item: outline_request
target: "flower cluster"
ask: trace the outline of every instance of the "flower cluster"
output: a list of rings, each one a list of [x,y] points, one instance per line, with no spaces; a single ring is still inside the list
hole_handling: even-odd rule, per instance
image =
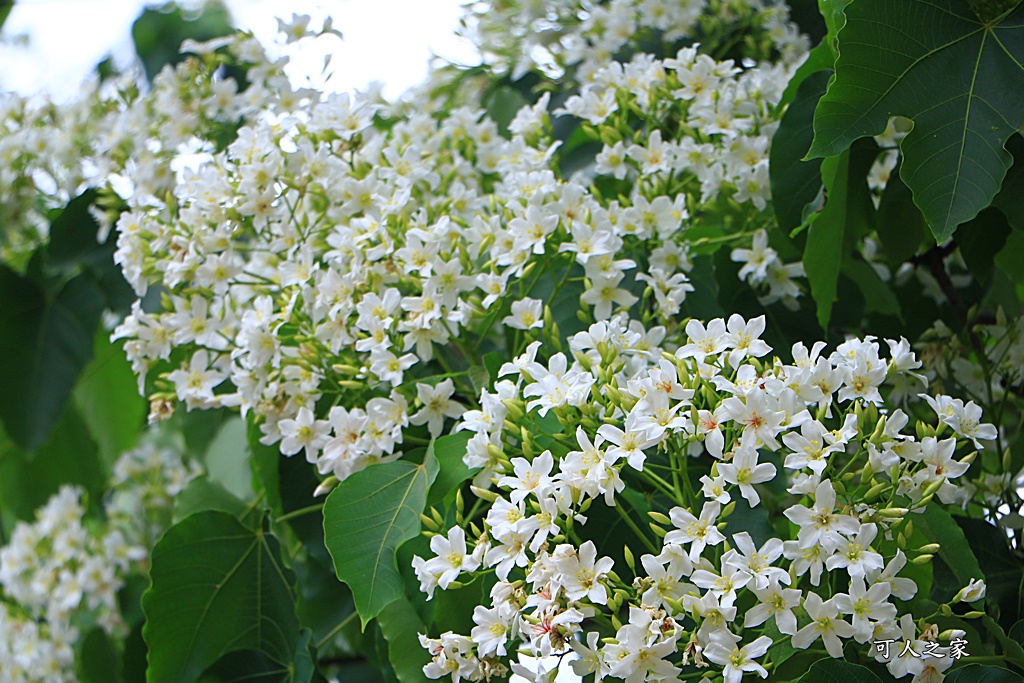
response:
[[[101,523],[91,521],[85,507],[85,491],[66,485],[36,512],[34,523],[18,522],[7,545],[0,550],[0,682],[25,683],[44,680],[70,683],[77,680],[75,672],[76,644],[92,628],[99,626],[109,635],[123,635],[124,627],[118,594],[130,572],[137,571],[158,535],[169,525],[173,497],[195,473],[174,451],[146,445],[125,453],[116,461],[108,500],[105,506],[106,520]]]
[[[766,58],[772,49],[781,53],[781,60],[788,63],[797,62],[810,46],[806,38],[790,20],[786,4],[762,0],[690,0],[679,2],[664,0],[616,0],[606,3],[566,0],[542,3],[518,0],[501,0],[494,2],[480,2],[470,5],[470,13],[464,20],[464,33],[476,43],[496,69],[509,71],[515,81],[531,70],[540,70],[557,77],[572,69],[586,75],[598,70],[614,57],[635,49],[638,44],[661,43],[669,45],[694,36],[714,37],[731,33],[738,23],[753,34],[745,46],[753,58]]]
[[[626,63],[613,62],[595,74],[593,84],[551,113],[548,95],[516,112],[506,138],[480,106],[410,114],[368,98],[300,92],[286,113],[284,98],[239,128],[234,141],[181,172],[166,194],[136,192],[119,221],[117,261],[140,298],[156,283],[164,291],[162,311],[137,304],[114,336],[123,338],[142,388],[150,388],[154,417],[166,416],[180,402],[189,409],[234,406],[257,417],[265,444],[277,444],[284,455],[302,454],[324,474],[342,479],[370,464],[398,457],[406,426],[426,424],[432,437],[467,407],[452,396],[474,397],[464,366],[503,341],[497,321],[521,334],[503,344],[518,348],[555,322],[538,297],[578,296],[590,320],[607,320],[616,310],[636,309],[643,320],[656,318],[672,328],[689,291],[691,213],[725,194],[752,221],[765,221],[767,151],[784,66],[737,67],[686,48],[667,61],[641,55]],[[585,177],[563,180],[558,170],[551,115],[595,121],[589,102],[595,98],[621,108],[588,135],[619,137],[596,156],[593,178],[626,183],[620,198],[609,200]],[[664,122],[646,133],[633,130],[627,112],[638,109]],[[219,101],[227,109],[239,108],[252,94],[231,92]],[[215,72],[196,63],[188,74],[216,85]],[[750,239],[751,230],[717,235],[719,241]],[[776,295],[793,299],[800,289],[788,280]]]
[[[38,511],[34,524],[19,523],[15,528],[9,543],[0,550],[0,587],[8,600],[0,611],[0,633],[4,634],[0,651],[4,680],[16,681],[49,680],[69,681],[74,661],[73,645],[79,634],[76,624],[86,620],[98,624],[110,634],[122,624],[117,595],[130,564],[146,551],[128,544],[120,531],[113,530],[97,535],[85,525],[81,490],[67,485]]]
[[[907,609],[919,586],[903,572],[909,562],[928,563],[937,546],[910,547],[914,516],[931,504],[967,504],[973,490],[959,484],[977,455],[978,440],[992,440],[996,429],[982,422],[978,407],[943,396],[926,396],[941,422],[908,433],[909,415],[887,407],[882,395],[893,378],[904,374],[917,383],[920,364],[905,341],[886,340],[888,360],[875,339],[850,339],[826,355],[824,343],[793,345],[791,364],[783,363],[760,338],[765,320],[734,317],[687,324],[685,342],[674,346],[622,317],[598,323],[569,339],[570,356],[559,353],[540,361],[538,343],[499,373],[511,376],[483,393],[480,411],[467,412],[460,427],[472,431],[465,464],[479,469],[476,493],[490,504],[480,518],[432,537],[433,558],[414,561],[423,592],[455,588],[494,573],[489,603],[475,607],[473,632],[422,639],[434,658],[425,674],[478,681],[504,669],[507,656],[517,651],[538,657],[575,651],[574,671],[637,681],[672,679],[689,666],[718,665],[729,683],[750,671],[768,675],[761,660],[783,634],[797,650],[816,647],[841,658],[844,640],[917,639]],[[649,551],[636,562],[628,544],[621,564],[602,554],[613,551],[586,521],[609,508]],[[780,537],[747,531],[766,494],[791,525]],[[932,681],[904,660],[887,661],[892,674]],[[949,657],[926,664],[939,673],[953,663]],[[971,584],[956,599],[982,597]],[[637,524],[644,513],[652,520],[649,532]],[[748,511],[733,525],[732,514]]]

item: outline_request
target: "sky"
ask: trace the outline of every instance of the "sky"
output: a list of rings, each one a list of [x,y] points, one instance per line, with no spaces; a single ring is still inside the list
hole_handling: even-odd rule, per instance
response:
[[[339,91],[361,89],[374,80],[385,82],[384,94],[391,99],[424,79],[431,53],[466,63],[478,63],[471,43],[455,35],[464,0],[224,0],[238,27],[251,30],[265,45],[272,42],[277,28],[276,15],[289,19],[292,12],[311,14],[313,27],[318,27],[324,16],[331,15],[344,40],[326,35],[300,51],[286,50],[292,58],[288,71],[295,83]],[[44,91],[59,100],[70,97],[98,62],[112,52],[119,64],[126,64],[133,55],[130,33],[132,23],[146,4],[146,0],[17,0],[3,30],[3,41],[0,45],[0,91],[13,90],[26,95]],[[324,56],[332,51],[332,77],[325,81],[322,75]]]

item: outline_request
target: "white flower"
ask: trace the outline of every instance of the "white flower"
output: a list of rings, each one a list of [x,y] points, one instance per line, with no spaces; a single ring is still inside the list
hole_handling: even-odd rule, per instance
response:
[[[673,508],[670,512],[670,518],[677,529],[669,532],[665,535],[664,543],[690,544],[689,558],[696,562],[708,545],[714,546],[725,540],[724,535],[717,529],[716,522],[720,509],[720,503],[713,501],[704,503],[699,519],[688,510],[680,507]]]
[[[313,413],[309,408],[301,407],[295,419],[283,419],[277,424],[283,438],[280,447],[281,453],[287,456],[292,456],[300,450],[305,449],[307,460],[314,463],[319,452],[328,441],[331,427],[329,421],[316,419]]]
[[[768,267],[777,261],[777,252],[768,245],[768,233],[764,230],[760,230],[754,234],[751,249],[734,249],[730,254],[731,261],[744,263],[737,276],[741,279],[749,279],[751,284],[758,284],[765,280]]]
[[[974,602],[985,597],[986,593],[986,585],[984,580],[971,578],[969,584],[960,590],[951,602],[955,603],[960,601],[969,602]]]
[[[761,636],[740,648],[738,642],[731,639],[732,634],[724,629],[712,633],[711,641],[704,651],[704,656],[711,661],[724,666],[723,674],[725,683],[739,683],[745,672],[755,672],[762,678],[767,678],[767,670],[753,660],[764,655],[772,643],[771,637]]]
[[[744,622],[744,628],[757,626],[765,622],[770,616],[774,616],[779,631],[784,634],[793,635],[797,632],[797,621],[792,609],[800,605],[801,591],[797,589],[784,589],[779,586],[778,577],[772,577],[767,587],[762,589],[755,586],[751,591],[760,599],[760,604],[756,605],[747,611]]]
[[[718,464],[718,471],[725,481],[739,486],[741,494],[749,503],[751,507],[757,506],[760,501],[759,495],[752,485],[763,483],[772,480],[776,474],[776,467],[770,463],[758,463],[758,451],[748,443],[744,441],[736,450],[731,462]]]
[[[854,627],[847,622],[839,618],[839,609],[833,600],[823,601],[815,592],[808,592],[804,604],[804,608],[812,621],[794,634],[791,641],[794,648],[807,649],[816,639],[821,638],[829,655],[835,658],[843,657],[841,638],[851,638],[854,634]]]
[[[852,615],[853,619],[854,639],[860,643],[864,643],[871,637],[875,623],[894,619],[898,613],[896,607],[887,601],[891,589],[889,583],[879,583],[867,588],[862,576],[853,576],[850,581],[848,594],[839,592],[832,599],[842,613]]]
[[[502,322],[510,327],[517,329],[524,330],[543,327],[544,323],[543,318],[543,302],[537,299],[526,298],[512,303],[511,308],[511,315],[505,317]]]
[[[597,604],[607,604],[608,591],[602,582],[614,565],[613,559],[606,557],[597,560],[597,548],[591,540],[580,545],[578,552],[572,551],[555,557],[554,562],[560,573],[560,581],[569,600],[580,600],[585,598]]]
[[[408,419],[412,425],[421,425],[427,422],[429,431],[432,437],[436,438],[441,434],[445,417],[457,418],[462,415],[465,409],[461,404],[450,399],[454,392],[454,385],[450,377],[432,387],[426,384],[417,383],[417,392],[419,400],[423,403],[423,408]]]

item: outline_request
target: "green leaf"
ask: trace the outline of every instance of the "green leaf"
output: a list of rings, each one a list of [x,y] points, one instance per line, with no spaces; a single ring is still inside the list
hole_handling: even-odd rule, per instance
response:
[[[10,13],[14,5],[14,0],[0,0],[0,27],[2,27]]]
[[[147,400],[138,393],[136,377],[125,355],[122,342],[110,343],[108,331],[99,330],[94,341],[95,357],[83,371],[73,393],[74,403],[100,450],[101,458],[111,466],[121,453],[132,448],[135,444],[146,420]]]
[[[1014,162],[1004,179],[1000,191],[993,200],[993,204],[1003,212],[1012,227],[1016,230],[1024,230],[1024,137],[1019,134],[1011,136],[1006,147],[1013,155]]]
[[[998,607],[1000,624],[1007,629],[1024,616],[1024,563],[1010,551],[1005,533],[985,520],[959,516],[955,518],[965,537],[985,579],[987,588],[986,597],[986,605]]]
[[[41,506],[66,483],[83,487],[89,494],[88,503],[90,508],[97,510],[101,507],[103,493],[107,484],[108,472],[98,455],[97,449],[81,417],[73,406],[68,406],[46,442],[32,454],[22,452],[5,438],[0,439],[0,505],[19,519],[30,519],[37,508]]]
[[[808,77],[797,89],[794,100],[785,113],[772,140],[769,163],[772,201],[779,227],[786,231],[801,225],[804,207],[816,199],[821,187],[821,161],[816,159],[809,161],[802,160],[810,146],[813,136],[812,122],[815,106],[825,91],[828,81],[828,72],[818,72]]]
[[[920,529],[929,542],[940,544],[939,555],[952,571],[962,587],[967,585],[971,579],[984,579],[985,577],[971,548],[961,528],[949,513],[937,506],[928,506],[923,514],[915,516],[915,528]]]
[[[872,143],[857,145],[837,157],[829,157],[822,162],[821,172],[826,192],[825,205],[810,226],[803,256],[803,262],[817,310],[817,319],[822,328],[827,331],[833,305],[836,301],[840,266],[858,237],[870,230],[873,220],[873,208],[865,177],[877,154],[877,147]]]
[[[858,258],[851,257],[842,265],[843,273],[856,283],[863,295],[866,303],[865,313],[875,312],[885,315],[900,316],[901,312],[900,302],[888,283],[882,280],[876,271],[866,262]]]
[[[951,670],[944,679],[945,683],[1021,683],[1024,679],[1020,675],[1006,669],[993,666],[973,664]]]
[[[316,667],[310,631],[304,630],[300,635],[296,649],[295,662],[288,664],[278,662],[262,652],[254,650],[237,650],[226,654],[203,673],[202,683],[310,683],[316,673]]]
[[[205,476],[201,476],[192,480],[175,498],[174,511],[174,522],[176,523],[196,513],[209,510],[216,510],[228,513],[237,518],[241,518],[251,508],[218,483]]]
[[[811,665],[810,669],[799,679],[800,683],[881,683],[880,679],[868,668],[841,660],[826,658],[818,661]]]
[[[119,683],[124,680],[121,674],[121,663],[117,647],[110,636],[105,633],[101,628],[95,628],[87,635],[82,643],[80,660],[82,674],[89,683]]]
[[[299,630],[295,612],[294,574],[284,565],[278,540],[265,531],[249,529],[231,515],[220,511],[205,511],[193,515],[171,528],[157,544],[152,554],[151,587],[142,598],[147,621],[142,633],[149,648],[148,683],[193,682],[205,669],[227,653],[239,649],[259,650],[277,661],[292,661]]]
[[[495,89],[487,99],[485,103],[485,108],[489,117],[494,120],[503,136],[508,136],[508,126],[511,122],[520,108],[528,104],[526,98],[517,90],[511,87],[503,85]]]
[[[341,482],[329,496],[324,507],[324,525],[325,543],[334,561],[336,573],[352,590],[363,627],[389,604],[403,595],[403,582],[395,561],[396,551],[401,544],[417,535],[421,528],[419,516],[425,507],[427,491],[439,471],[437,460],[429,451],[420,465],[402,461],[372,465]]]
[[[439,469],[434,481],[431,485],[427,501],[429,505],[437,505],[447,495],[468,480],[472,478],[475,472],[465,465],[463,458],[466,452],[466,446],[472,435],[469,431],[462,431],[454,434],[443,436],[432,442],[431,446],[433,454],[437,461]]]
[[[883,247],[884,254],[890,266],[896,268],[916,254],[928,234],[927,224],[920,210],[914,203],[912,194],[900,177],[899,167],[891,173],[881,198],[877,222],[877,233]]]
[[[956,241],[960,248],[961,253],[972,275],[983,285],[987,282],[995,266],[994,258],[1005,245],[1011,229],[1003,212],[993,207],[983,209],[975,218],[959,227]]]
[[[67,282],[54,294],[49,293],[34,282],[0,264],[0,387],[0,417],[10,438],[26,451],[32,451],[43,443],[59,418],[79,376],[92,357],[94,336],[103,307],[101,294],[89,275],[81,275]]]
[[[1019,285],[1024,284],[1024,231],[1015,230],[1008,236],[1005,246],[994,259],[997,266],[1013,281]]]
[[[246,439],[246,423],[237,416],[232,416],[222,423],[215,436],[207,448],[202,460],[211,481],[216,482],[236,497],[246,501],[253,497],[252,474]]]
[[[407,597],[402,596],[385,607],[378,616],[381,630],[388,644],[388,656],[396,675],[401,683],[426,683],[428,679],[423,672],[423,667],[431,661],[430,654],[419,644],[418,633],[427,633],[427,628]]]
[[[1019,86],[1024,80],[1024,42],[1018,34],[1024,25],[1024,6],[996,25],[979,22],[966,0],[859,0],[846,7],[847,24],[840,32],[835,77],[815,114],[815,136],[809,158],[836,156],[858,138],[883,132],[891,116],[901,115],[914,120],[914,128],[901,143],[904,162],[901,173],[938,242],[946,241],[958,227],[992,202],[1013,159],[1003,146],[1024,121],[1024,98],[1019,97]]]

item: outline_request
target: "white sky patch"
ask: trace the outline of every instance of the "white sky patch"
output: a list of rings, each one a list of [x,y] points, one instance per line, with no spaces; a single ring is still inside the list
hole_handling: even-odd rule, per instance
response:
[[[328,36],[283,51],[293,59],[286,70],[296,86],[310,86],[332,91],[363,89],[372,81],[384,82],[384,94],[391,99],[424,79],[432,53],[460,63],[479,63],[471,43],[454,34],[463,11],[459,0],[224,0],[238,28],[250,30],[267,46],[275,39],[278,15],[288,20],[293,12],[312,15],[312,27],[318,27],[325,16],[333,16],[334,26],[344,34],[344,41]],[[129,64],[132,57],[131,26],[146,4],[146,0],[18,0],[4,26],[0,54],[0,90],[12,90],[27,95],[43,91],[60,100],[71,97],[100,60],[112,53],[118,65]],[[323,72],[325,55],[333,54],[327,77]],[[19,45],[19,36],[27,39],[27,46]]]

